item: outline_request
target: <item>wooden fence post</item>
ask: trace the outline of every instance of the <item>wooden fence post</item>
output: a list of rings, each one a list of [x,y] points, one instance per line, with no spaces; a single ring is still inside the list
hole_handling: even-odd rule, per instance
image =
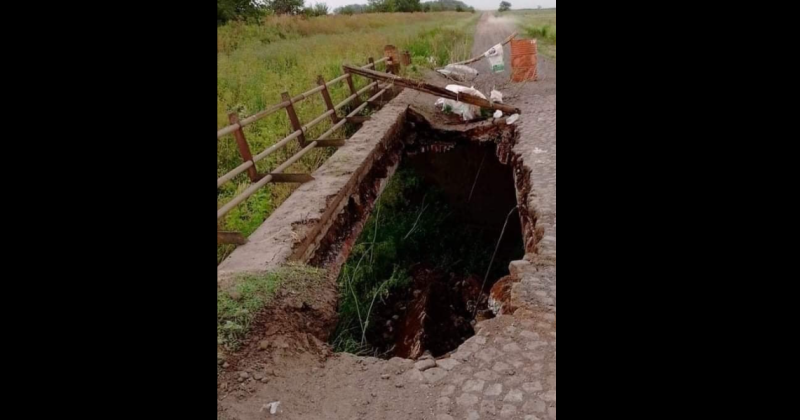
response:
[[[343,67],[343,71],[348,75],[345,79],[348,85],[352,96],[353,94],[357,95],[357,91],[357,90],[354,85],[352,78],[352,74],[348,70]],[[361,101],[359,97],[357,96],[356,96],[354,100],[353,101],[354,106],[357,107],[361,105]]]
[[[287,101],[290,103],[286,108],[288,116],[292,125],[293,131],[301,130],[301,133],[298,137],[299,143],[302,149],[306,144],[304,133],[302,131],[302,127],[296,114],[295,110],[291,101],[291,97],[287,91],[281,92],[281,97],[283,101]]]
[[[330,117],[333,124],[338,123],[339,119],[329,93],[325,84],[325,81],[321,75],[318,75],[317,82],[318,85],[323,86],[321,93],[326,106],[329,111],[333,111]]]
[[[238,127],[233,133],[240,154],[244,162],[249,161],[253,161],[253,157],[241,127]],[[260,178],[257,173],[255,162],[253,162],[253,165],[247,169],[248,175],[252,183],[258,181]],[[231,124],[239,124],[239,118],[237,112],[231,112],[227,115]]]
[[[402,63],[405,66],[409,66],[411,63],[411,59],[410,52],[408,51],[403,51],[402,56],[401,54],[402,60],[401,59]]]
[[[377,68],[374,62],[374,61],[373,57],[369,57],[368,59],[368,63],[373,64],[372,69],[372,70],[377,71]],[[375,85],[372,90],[373,95],[377,94],[380,90],[377,83]]]

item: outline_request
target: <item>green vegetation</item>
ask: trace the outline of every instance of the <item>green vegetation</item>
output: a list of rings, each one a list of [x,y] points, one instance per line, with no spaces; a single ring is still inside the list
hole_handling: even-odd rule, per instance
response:
[[[498,11],[500,12],[504,12],[510,10],[511,6],[512,6],[511,3],[510,3],[506,1],[502,1],[499,6]]]
[[[218,8],[218,26],[232,20],[256,23],[266,16],[275,15],[302,15],[306,17],[326,16],[330,11],[326,3],[316,3],[312,6],[305,6],[305,0],[217,0]],[[444,11],[469,12],[474,13],[475,9],[458,0],[440,0],[425,2],[418,0],[368,0],[368,5],[352,4],[336,8],[333,13],[337,14],[348,15],[367,13],[387,13],[440,12]]]
[[[304,0],[265,0],[266,8],[271,11],[275,14],[289,14],[291,15],[300,13],[303,9],[304,4]]]
[[[411,73],[469,57],[477,15],[450,12],[420,14],[390,13],[347,16],[329,16],[306,18],[302,16],[265,16],[258,25],[233,20],[218,28],[218,97],[217,101],[218,129],[228,125],[228,112],[234,111],[244,118],[279,102],[283,91],[287,91],[293,96],[313,88],[318,74],[329,80],[340,75],[343,63],[365,64],[368,57],[382,58],[384,45],[390,44],[411,51],[414,66],[410,66]],[[286,199],[296,184],[268,184],[220,220],[219,228],[249,235]],[[286,112],[278,112],[245,128],[245,135],[254,155],[272,145],[291,132]],[[233,137],[229,135],[218,140],[217,164],[218,178],[242,163]],[[319,148],[310,152],[288,169],[289,173],[310,173],[320,166],[334,150]],[[316,94],[294,106],[302,123],[307,123],[324,112],[325,108],[321,95]],[[251,185],[245,173],[218,188],[218,208]],[[290,144],[256,164],[260,173],[268,172],[299,150],[297,141]],[[351,94],[345,82],[329,88],[334,103],[339,103]],[[310,130],[307,137],[313,139],[331,127],[330,120],[325,120]],[[218,263],[233,250],[232,244],[218,247]],[[351,128],[346,124],[342,133],[333,133],[332,138],[342,138]],[[368,84],[363,78],[355,77],[357,89]],[[349,112],[347,106],[339,112]]]
[[[410,12],[430,12],[453,11],[461,12],[464,11],[475,12],[474,8],[469,6],[458,0],[441,0],[425,2],[420,2],[420,0],[370,0],[368,5],[354,4],[348,5],[335,9],[333,13],[348,15],[364,13]]]
[[[230,20],[248,20],[255,21],[270,12],[265,6],[253,0],[217,0],[218,14],[217,22],[219,26]]]
[[[421,77],[420,72],[424,69],[430,69],[468,58],[470,54],[473,40],[471,33],[474,29],[475,19],[469,19],[461,25],[447,26],[432,29],[421,33],[419,37],[409,42],[404,48],[409,51],[412,59],[412,65],[404,70],[408,72],[408,77]]]
[[[420,0],[368,0],[369,5],[367,9],[369,13],[381,13],[404,12],[418,12],[422,11],[420,4]]]
[[[334,14],[349,15],[367,13],[369,9],[369,5],[355,4],[351,4],[334,9]]]
[[[513,16],[518,20],[520,28],[523,29],[525,36],[537,39],[538,48],[539,52],[554,60],[556,59],[556,9],[542,9],[540,10],[528,10],[514,11]]]
[[[433,12],[440,11],[468,11],[474,13],[476,9],[458,0],[437,0],[435,1],[425,2],[421,3],[424,11],[429,11]],[[425,10],[427,6],[427,10]]]
[[[407,288],[411,280],[406,269],[418,263],[424,263],[439,270],[464,276],[474,273],[484,274],[491,258],[495,244],[487,241],[476,231],[467,229],[458,223],[458,211],[448,204],[441,190],[424,183],[412,170],[401,167],[392,178],[378,201],[339,276],[340,306],[340,319],[335,332],[332,336],[332,344],[335,350],[359,354],[370,354],[374,351],[365,339],[370,329],[381,327],[368,323],[376,306],[399,288]],[[503,275],[504,263],[495,263],[491,275],[496,278]]]
[[[278,287],[289,288],[298,293],[311,293],[324,278],[326,271],[302,265],[288,265],[276,271],[262,274],[245,275],[237,279],[232,291],[217,291],[217,329],[218,345],[227,350],[235,350],[240,344],[248,330],[253,319],[264,306],[272,300]]]
[[[257,23],[266,16],[273,15],[303,15],[307,17],[320,16],[328,15],[329,9],[326,3],[317,3],[312,6],[304,7],[304,0],[267,0],[263,1],[251,0],[217,0],[218,10],[218,18],[217,22],[219,26],[231,20],[254,23]]]
[[[329,14],[329,9],[326,3],[318,3],[311,7],[307,7],[303,9],[303,14],[308,17],[312,17],[325,16]]]

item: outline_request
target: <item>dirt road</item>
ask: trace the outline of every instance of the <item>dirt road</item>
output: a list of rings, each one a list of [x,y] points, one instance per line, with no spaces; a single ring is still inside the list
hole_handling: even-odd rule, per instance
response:
[[[229,360],[218,377],[218,419],[363,420],[476,420],[489,419],[534,420],[556,419],[556,314],[555,228],[555,64],[540,56],[539,81],[520,84],[509,83],[509,71],[498,75],[491,74],[484,60],[476,64],[480,74],[474,85],[488,95],[492,87],[503,91],[522,112],[518,130],[519,138],[514,148],[517,185],[529,188],[531,193],[520,206],[520,213],[535,222],[536,238],[525,247],[531,250],[522,261],[511,262],[511,273],[520,280],[511,289],[512,302],[519,308],[513,315],[504,315],[478,323],[475,335],[460,346],[453,354],[435,361],[418,361],[396,358],[389,360],[330,353],[326,346],[309,334],[288,333],[273,321],[256,330],[242,352]],[[473,52],[480,54],[515,31],[513,20],[484,14],[478,23]],[[285,317],[303,325],[310,313],[305,301],[287,306]],[[510,50],[506,47],[506,66],[510,70]],[[272,402],[279,402],[274,415],[269,413]],[[436,99],[424,97],[421,102],[432,104]]]
[[[536,83],[527,83],[523,85],[510,82],[509,74],[511,70],[510,55],[511,57],[510,44],[505,44],[504,49],[504,58],[506,71],[502,73],[492,74],[487,60],[481,60],[472,65],[480,74],[473,83],[476,88],[488,96],[492,89],[501,90],[507,97],[516,93],[516,96],[545,95],[552,95],[556,93],[556,68],[555,63],[540,54],[537,58],[538,62],[537,72],[539,77]],[[480,17],[473,44],[472,56],[480,55],[496,44],[501,42],[515,31],[519,32],[518,39],[526,36],[516,26],[517,22],[514,17],[509,15],[497,17],[492,13],[487,12]]]

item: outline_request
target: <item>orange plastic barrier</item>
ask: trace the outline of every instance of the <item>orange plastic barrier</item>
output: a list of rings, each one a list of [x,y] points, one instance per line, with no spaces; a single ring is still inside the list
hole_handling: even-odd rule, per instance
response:
[[[537,48],[536,39],[519,39],[521,40],[512,39],[510,43],[511,45],[511,61],[512,73],[511,77],[512,81],[517,82],[528,80],[536,80],[537,76]]]

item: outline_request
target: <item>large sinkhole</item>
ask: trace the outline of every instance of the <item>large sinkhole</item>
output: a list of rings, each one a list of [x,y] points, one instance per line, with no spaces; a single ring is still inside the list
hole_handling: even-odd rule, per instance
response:
[[[336,350],[385,358],[392,357],[416,358],[429,351],[435,358],[452,351],[474,334],[474,321],[493,316],[487,305],[489,291],[495,282],[508,274],[508,263],[523,256],[523,242],[519,216],[514,209],[517,203],[512,167],[498,162],[496,143],[472,141],[435,142],[430,139],[404,140],[406,146],[397,170],[376,202],[339,275],[339,323],[330,340]],[[431,135],[418,132],[411,136]]]

